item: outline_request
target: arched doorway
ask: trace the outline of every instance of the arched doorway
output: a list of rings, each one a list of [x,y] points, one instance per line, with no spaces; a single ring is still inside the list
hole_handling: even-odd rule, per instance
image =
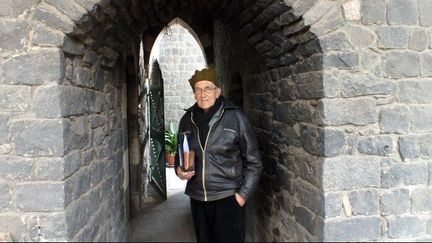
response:
[[[10,4],[0,13],[17,21],[6,20],[2,43],[1,80],[6,101],[2,102],[1,127],[1,158],[11,165],[13,173],[2,174],[3,208],[2,220],[7,222],[2,230],[12,233],[14,240],[76,240],[123,241],[127,239],[129,192],[129,162],[133,154],[128,135],[126,67],[129,54],[136,57],[141,39],[144,43],[144,60],[148,60],[149,53],[158,34],[174,17],[180,17],[194,29],[202,45],[209,64],[214,64],[221,71],[223,81],[238,71],[242,78],[244,99],[243,105],[257,132],[265,167],[259,190],[250,205],[250,239],[266,241],[311,240],[374,240],[431,234],[427,227],[431,209],[421,203],[428,189],[430,165],[422,160],[428,157],[429,133],[430,127],[421,122],[428,116],[428,98],[394,94],[401,91],[419,90],[410,78],[428,76],[427,56],[407,49],[408,55],[398,49],[413,48],[424,51],[419,43],[393,43],[385,37],[394,30],[383,24],[422,26],[411,35],[427,36],[424,27],[429,25],[421,6],[425,1],[310,1],[296,0],[274,1],[64,1],[44,0]],[[413,212],[404,211],[405,215],[388,215],[392,196],[414,185],[419,187],[403,201],[412,204]],[[396,126],[391,122],[401,112],[411,118]],[[402,221],[417,226],[408,232],[397,231]],[[361,207],[360,199],[371,201],[372,208]],[[418,171],[414,180],[408,172],[399,177],[399,171]],[[398,162],[415,161],[413,167]],[[410,11],[408,15],[401,15],[399,9]],[[148,61],[143,65],[147,71]],[[412,151],[406,147],[419,148]]]

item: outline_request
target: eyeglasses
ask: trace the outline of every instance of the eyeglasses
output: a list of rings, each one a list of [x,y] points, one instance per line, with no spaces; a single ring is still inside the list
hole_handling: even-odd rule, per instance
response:
[[[203,92],[206,94],[210,94],[211,92],[212,91],[218,88],[214,86],[215,87],[206,86],[208,87],[206,87],[203,89],[199,88],[195,88],[193,92],[196,94],[201,94]]]

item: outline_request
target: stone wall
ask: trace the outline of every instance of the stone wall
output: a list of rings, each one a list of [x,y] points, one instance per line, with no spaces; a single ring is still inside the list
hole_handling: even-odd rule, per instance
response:
[[[195,71],[206,67],[206,61],[202,50],[198,41],[194,36],[187,24],[179,19],[172,21],[168,28],[165,28],[159,35],[154,45],[150,59],[153,60],[158,59],[162,72],[162,76],[164,83],[164,103],[165,125],[167,128],[171,120],[177,128],[180,119],[185,113],[184,109],[188,108],[196,102],[190,85],[188,81]]]
[[[124,55],[137,35],[158,33],[175,17],[179,16],[200,32],[197,37],[212,36],[205,44],[207,51],[213,47],[216,55],[222,54],[216,62],[221,68],[227,86],[237,70],[242,77],[245,107],[255,127],[264,163],[264,172],[255,198],[249,203],[250,231],[248,237],[255,241],[330,241],[431,240],[432,231],[431,184],[432,165],[430,161],[432,105],[428,91],[431,81],[432,17],[431,0],[360,0],[160,1],[101,1],[73,0],[69,1],[37,0],[14,1],[3,0],[0,12],[0,165],[0,232],[10,233],[13,240],[100,240],[123,241],[127,238],[128,198],[125,98]],[[222,26],[211,30],[206,26],[209,20],[219,19]],[[223,60],[239,60],[239,67],[226,65]]]
[[[240,72],[250,90],[246,91],[245,102],[251,104],[245,108],[252,118],[259,138],[265,168],[260,188],[249,214],[250,239],[269,241],[323,240],[327,241],[350,240],[430,239],[431,211],[429,205],[431,197],[426,195],[430,190],[430,164],[427,150],[429,126],[427,120],[430,101],[421,90],[426,90],[430,80],[426,62],[430,48],[430,14],[425,11],[426,1],[344,1],[340,4],[333,1],[284,1],[293,8],[262,29],[262,20],[278,11],[276,5],[270,5],[255,21],[244,25],[240,31],[255,47],[260,55],[268,58],[265,64],[256,60],[233,59],[247,66],[266,66],[270,71],[260,73],[260,68]],[[230,67],[230,49],[240,50],[242,43],[231,43],[232,33],[222,31],[221,42],[215,41],[216,56],[222,67]],[[225,76],[229,77],[233,70],[222,68],[226,72]],[[288,41],[280,43],[281,36],[288,36]],[[251,18],[246,13],[239,20]],[[285,63],[289,68],[278,68]],[[288,50],[285,55],[279,54],[284,50]],[[300,14],[305,18],[297,19]],[[267,40],[262,35],[270,36]]]
[[[89,48],[58,30],[71,31],[73,14],[88,10],[75,4],[53,1],[49,4],[36,1],[20,1],[7,4],[0,14],[2,26],[0,30],[1,69],[0,88],[1,103],[0,120],[0,187],[2,192],[0,198],[0,232],[9,232],[13,241],[123,241],[127,239],[128,162],[124,63],[115,61],[120,54],[107,46],[103,46],[98,50]],[[67,12],[65,16],[60,10],[70,10],[76,7],[78,12]]]
[[[366,0],[362,1],[348,1],[339,6],[343,13],[340,27],[321,40],[323,50],[327,52],[324,59],[324,81],[331,83],[336,79],[335,92],[320,101],[324,124],[343,135],[340,139],[342,149],[336,154],[325,159],[323,185],[325,190],[326,222],[324,233],[324,240],[382,240],[403,238],[407,240],[416,239],[431,239],[431,199],[430,191],[431,165],[428,151],[431,128],[429,118],[432,107],[424,92],[431,81],[430,65],[428,59],[430,55],[430,35],[432,23],[431,1],[397,0]],[[345,62],[335,61],[342,57],[343,52]],[[328,142],[336,142],[329,137]]]

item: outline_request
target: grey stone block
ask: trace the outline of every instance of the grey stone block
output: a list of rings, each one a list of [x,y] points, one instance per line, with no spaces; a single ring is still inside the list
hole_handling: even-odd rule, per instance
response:
[[[0,114],[0,144],[6,143],[8,140],[9,132],[9,128],[8,124],[7,124],[9,120],[9,116]]]
[[[308,73],[304,73],[293,75],[293,80],[298,94],[298,98],[303,99],[308,99],[321,98],[325,97],[328,92],[327,91],[324,87],[323,83],[323,76],[322,72],[306,72]]]
[[[416,216],[408,215],[404,215],[406,216],[394,216],[388,217],[388,234],[390,238],[397,238],[411,236],[415,236],[426,232],[426,225],[427,224],[426,220],[420,218]]]
[[[274,95],[281,101],[291,101],[296,99],[296,96],[298,96],[296,88],[296,86],[293,81],[292,78],[286,78],[288,79],[283,79],[279,82],[278,89],[275,89]]]
[[[90,217],[88,210],[88,201],[83,199],[79,199],[73,206],[67,208],[66,211],[66,221],[68,226],[68,230],[67,234],[68,238],[72,238],[79,230],[85,226],[88,221]]]
[[[409,190],[404,188],[399,188],[401,189],[392,189],[387,191],[383,191],[380,195],[380,206],[381,214],[386,215],[398,215],[406,213],[408,213],[410,209],[410,199]]]
[[[67,227],[66,218],[64,212],[53,212],[55,213],[50,213],[38,215],[33,215],[29,216],[27,220],[30,225],[34,228],[33,235],[33,239],[43,239],[49,241],[66,241],[66,237]]]
[[[21,180],[28,180],[32,178],[32,176],[33,160],[27,158],[15,156],[1,156],[0,159],[0,178],[4,179]]]
[[[359,215],[378,215],[379,213],[379,199],[378,192],[375,190],[367,190],[365,191],[353,191],[348,193],[350,202],[352,207],[352,213],[354,216]]]
[[[16,199],[15,203],[17,208],[23,211],[42,211],[49,212],[63,210],[64,208],[64,198],[65,200],[64,183],[62,182],[43,182],[37,183],[33,182],[31,183],[17,183],[15,186]]]
[[[302,207],[295,207],[294,211],[294,215],[297,222],[299,223],[310,232],[314,235],[322,235],[323,230],[324,226],[324,219],[319,216]]]
[[[47,0],[46,2],[54,6],[58,9],[73,21],[77,21],[81,19],[81,17],[88,11],[74,1],[62,0]]]
[[[420,63],[421,75],[423,76],[432,77],[432,53],[431,51],[427,51],[420,54]],[[432,41],[431,42],[432,44]]]
[[[74,83],[78,84],[77,85],[89,88],[94,88],[94,84],[95,84],[92,71],[90,69],[86,68],[78,68],[75,72]]]
[[[27,86],[19,85],[13,85],[1,86],[0,84],[0,97],[3,97],[0,100],[0,109],[13,112],[22,112],[30,110],[31,94],[31,87]]]
[[[94,113],[98,113],[102,111],[104,107],[105,98],[106,97],[98,92],[92,90],[88,90],[86,93],[86,99],[85,103],[86,109],[90,114]]]
[[[363,125],[377,122],[377,117],[375,109],[375,100],[368,98],[362,98],[354,100],[342,99],[321,99],[319,107],[323,117],[323,122],[328,125],[342,125],[346,124]],[[358,109],[358,107],[362,107],[362,109]]]
[[[88,197],[87,199],[89,203],[89,211],[92,215],[93,214],[97,213],[97,211],[101,206],[100,201],[101,203],[101,190],[99,186],[98,188],[94,189],[93,189],[88,193]]]
[[[389,26],[391,27],[378,27],[376,30],[378,41],[377,45],[379,48],[386,49],[403,49],[408,47],[408,43],[409,35],[408,29],[405,27],[393,27]]]
[[[404,52],[394,51],[392,52],[388,52],[384,57],[384,62],[383,66],[385,77],[394,78],[399,78],[414,77],[419,75],[419,54],[412,52]]]
[[[382,170],[381,182],[382,188],[387,188],[399,186],[416,185],[426,185],[428,182],[428,177],[427,164],[418,163],[416,164],[395,164],[389,167]]]
[[[99,48],[99,53],[103,55],[103,56],[107,58],[116,61],[119,55],[119,54],[111,48],[107,46],[106,46]]]
[[[323,129],[324,141],[324,151],[323,155],[329,157],[342,153],[347,143],[347,139],[343,131],[338,130],[334,129],[325,129],[324,131]]]
[[[19,1],[7,0],[2,0],[0,2],[3,7],[0,11],[0,16],[4,16],[17,17],[22,14],[25,10],[29,8],[37,2],[37,0],[23,0]]]
[[[112,86],[110,86],[106,88],[106,92],[105,93],[107,94],[105,98],[106,104],[106,108],[109,110],[115,109],[114,108],[117,101],[117,89]]]
[[[34,51],[13,57],[8,60],[2,65],[3,81],[5,83],[12,84],[16,84],[37,85],[50,82],[58,82],[63,80],[65,71],[64,62],[64,54],[59,50],[47,50]],[[35,60],[45,60],[42,62],[35,62]],[[33,75],[29,75],[30,72]]]
[[[432,88],[432,80],[405,80],[398,83],[399,87],[397,96],[399,101],[405,103],[411,103],[415,104],[422,103],[428,103],[432,102],[432,97],[429,92]]]
[[[411,107],[410,117],[411,125],[411,131],[418,132],[424,131],[428,131],[432,130],[432,124],[429,122],[432,118],[432,107],[430,107],[426,105],[423,105],[419,106],[415,106]]]
[[[86,151],[83,151],[82,153],[83,161],[82,165],[85,166],[87,166],[91,164],[96,158],[96,153],[94,148],[91,149]]]
[[[53,31],[48,28],[43,26],[44,25],[37,24],[35,28],[34,29],[31,39],[32,44],[42,46],[55,46],[59,47],[63,45],[63,41],[64,35],[58,33]]]
[[[346,139],[343,132],[338,130],[330,129],[325,129],[317,128],[309,126],[301,126],[301,135],[300,139],[302,143],[305,150],[311,154],[315,155],[319,155],[328,157],[332,157],[341,153],[343,150],[346,143]]]
[[[22,215],[12,214],[0,214],[0,232],[10,232],[13,241],[31,241],[31,238],[29,232],[30,230],[25,221],[26,217],[20,216]]]
[[[343,52],[341,53],[325,53],[322,58],[322,67],[325,68],[337,68],[345,70],[353,70],[358,69],[359,63],[359,57],[358,53],[352,52]]]
[[[100,127],[106,124],[107,122],[107,120],[105,116],[104,115],[100,115],[94,114],[96,115],[90,115],[88,118],[90,124],[90,128],[95,128]]]
[[[77,186],[74,191],[74,198],[76,199],[78,198],[89,190],[90,186],[91,179],[90,178],[90,173],[91,169],[88,167],[82,167],[84,168],[80,168],[80,170],[76,172],[76,174],[78,182]]]
[[[422,157],[428,159],[432,157],[432,135],[430,134],[427,134],[419,136],[418,141],[420,148],[420,153]]]
[[[325,36],[320,39],[322,50],[328,52],[326,51],[330,51],[334,50],[337,51],[341,51],[348,50],[352,48],[350,43],[349,42],[345,33],[343,32],[332,32]]]
[[[64,169],[64,158],[56,157],[46,157],[44,158],[40,158],[35,160],[35,167],[34,178],[37,180],[51,180],[55,181],[57,180],[61,180],[65,178]]]
[[[34,18],[44,23],[45,23],[54,28],[64,32],[65,33],[71,33],[73,30],[75,25],[71,19],[65,18],[63,14],[57,10],[49,9],[42,7],[37,7],[34,11]]]
[[[343,26],[344,22],[343,16],[342,15],[342,11],[339,10],[341,9],[335,8],[331,8],[319,21],[312,25],[312,32],[318,36],[321,36],[327,33],[329,33]],[[301,2],[306,2],[304,1],[298,1]]]
[[[392,137],[388,136],[375,136],[377,137],[372,137],[362,138],[359,140],[358,149],[360,153],[367,154],[375,155],[386,156],[390,155],[393,151],[393,141]]]
[[[55,118],[82,115],[86,110],[85,102],[86,98],[86,92],[84,89],[75,87],[57,85],[55,86],[41,86],[35,89],[34,96],[33,108],[36,113],[38,117]]]
[[[322,80],[323,86],[324,96],[328,98],[335,97],[339,96],[340,91],[340,84],[339,80],[336,76],[332,74],[332,71],[324,71],[322,75]]]
[[[84,164],[81,151],[77,150],[73,151],[63,158],[64,168],[64,176],[67,177],[68,177],[73,174],[79,169],[80,169],[80,166]]]
[[[356,73],[344,73],[339,74],[339,81],[342,81],[341,87],[341,91],[342,97],[351,97],[368,95],[379,94],[391,94],[393,90],[393,85],[389,82],[381,82],[378,77],[372,74]]]
[[[21,120],[23,121],[18,121],[11,124],[11,141],[14,145],[15,153],[19,155],[32,156],[61,156],[64,154],[63,135],[65,131],[63,122],[58,120]]]
[[[429,39],[427,30],[419,28],[413,28],[412,30],[411,28],[410,35],[409,48],[413,50],[422,51],[428,48],[428,43]],[[432,7],[431,10],[432,12]]]
[[[12,202],[12,189],[8,182],[4,181],[0,181],[0,213],[9,209]]]
[[[0,22],[0,48],[6,50],[14,50],[21,49],[28,44],[28,32],[30,31],[30,27],[28,23],[23,21],[12,21],[4,20]]]
[[[341,156],[339,157],[325,159],[323,166],[323,188],[325,191],[344,190],[348,190],[372,187],[378,187],[381,182],[381,169],[380,161],[377,159],[372,157],[368,158],[361,158],[349,156]]]
[[[88,50],[86,50],[84,57],[84,62],[91,65],[97,64],[96,63],[98,60],[98,54],[94,51],[90,49]]]
[[[64,39],[64,43],[62,47],[62,50],[65,52],[70,54],[80,56],[78,55],[83,55],[85,51],[85,45],[82,43],[75,40],[71,38],[66,36]]]
[[[383,72],[382,67],[382,56],[379,54],[369,50],[363,50],[361,54],[361,61],[362,67],[366,70],[370,70],[371,73],[378,77],[381,77]]]
[[[274,111],[273,109],[274,118],[279,121],[286,122],[289,124],[298,121],[308,122],[312,121],[312,115],[313,109],[309,104],[309,103],[303,101],[295,102],[297,101],[293,102],[289,101],[291,102],[286,102],[278,104],[273,107]]]
[[[339,193],[325,193],[324,198],[325,196],[325,218],[332,218],[340,216],[342,212],[342,201],[341,194]]]
[[[397,133],[401,134],[408,133],[409,131],[409,111],[408,107],[404,106],[397,106],[393,107],[386,107],[381,109],[380,118],[380,125],[382,132],[387,133]]]
[[[93,129],[92,132],[92,146],[95,146],[102,145],[105,140],[106,134],[105,129],[102,127],[98,127],[100,128]]]
[[[324,205],[323,207],[324,197],[323,192],[317,188],[316,188],[305,183],[300,183],[298,193],[298,198],[301,204],[313,212],[321,216],[322,217],[324,217]]]
[[[418,138],[415,136],[401,136],[399,139],[399,151],[401,156],[404,161],[418,158],[420,155],[420,147],[418,142]]]
[[[411,197],[412,207],[412,211],[415,213],[427,213],[431,211],[432,211],[432,188],[428,187],[423,188],[415,189],[412,193]]]
[[[376,240],[381,238],[381,220],[379,216],[370,216],[368,217],[354,217],[346,219],[331,219],[327,220],[324,230],[324,234],[323,241],[371,241]]]
[[[390,25],[413,25],[418,23],[418,14],[417,1],[415,0],[389,0],[388,5],[388,21]]]
[[[86,117],[75,117],[69,122],[65,123],[64,144],[66,151],[71,151],[77,149],[81,149],[86,148],[86,147],[91,145],[90,140],[90,133],[88,125],[88,121]]]
[[[420,25],[423,26],[428,26],[428,27],[432,26],[432,1],[430,0],[418,0],[418,7],[419,11]]]
[[[372,24],[384,24],[386,21],[386,11],[387,9],[385,0],[365,0],[361,3],[363,3],[361,10],[362,23],[367,25]]]
[[[100,91],[102,91],[104,90],[105,82],[105,75],[104,77],[105,71],[102,69],[98,68],[95,72],[94,84],[94,88]],[[187,94],[186,90],[183,90],[184,93],[182,94]],[[189,102],[185,102],[186,105]],[[187,91],[189,91],[188,89]]]
[[[364,28],[356,26],[350,26],[347,30],[348,38],[354,49],[359,50],[364,49],[372,45],[376,42],[376,38],[375,33],[371,31],[366,28]]]

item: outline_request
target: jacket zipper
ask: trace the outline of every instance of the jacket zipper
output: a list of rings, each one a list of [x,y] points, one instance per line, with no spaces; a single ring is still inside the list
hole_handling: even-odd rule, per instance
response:
[[[199,129],[198,127],[193,120],[193,112],[191,115],[191,121],[195,126],[197,128],[198,134],[198,141],[200,145],[202,152],[203,161],[202,176],[202,182],[204,194],[204,201],[207,201],[207,193],[205,185],[205,164],[206,166],[205,159],[205,152],[208,140],[211,130],[213,126],[222,116],[224,112],[224,110],[223,109],[220,116],[209,128],[209,130],[205,140],[204,149],[202,146],[200,139],[199,133]]]

